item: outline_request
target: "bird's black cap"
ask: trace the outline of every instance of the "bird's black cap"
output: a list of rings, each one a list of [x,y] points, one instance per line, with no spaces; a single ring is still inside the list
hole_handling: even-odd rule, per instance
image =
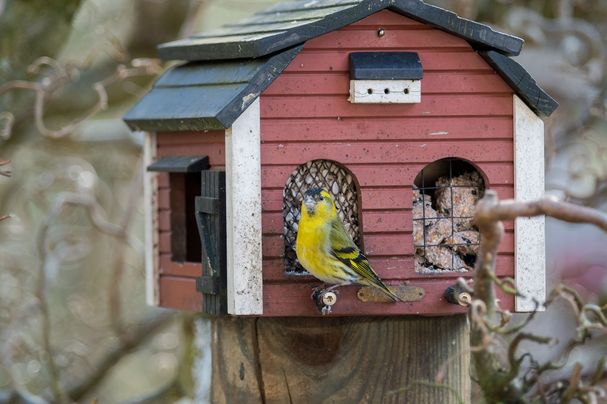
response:
[[[322,191],[322,189],[318,188],[314,188],[307,190],[304,195],[313,197],[319,195]]]

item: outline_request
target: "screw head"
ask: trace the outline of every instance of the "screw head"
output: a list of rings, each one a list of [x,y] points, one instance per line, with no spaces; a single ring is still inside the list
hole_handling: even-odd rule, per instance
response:
[[[337,300],[337,296],[336,293],[332,292],[327,292],[323,294],[322,298],[322,302],[327,306],[331,306],[335,304]]]
[[[383,37],[385,34],[385,30],[383,28],[379,28],[377,31],[378,38],[379,37]]]

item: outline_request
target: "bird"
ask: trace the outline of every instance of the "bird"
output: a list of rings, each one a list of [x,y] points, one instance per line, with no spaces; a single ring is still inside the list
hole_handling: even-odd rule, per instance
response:
[[[371,267],[366,257],[355,244],[338,215],[333,197],[325,189],[313,188],[305,192],[301,207],[301,216],[299,221],[296,242],[296,255],[301,265],[312,275],[326,284],[333,284],[326,292],[342,285],[357,284],[374,287],[380,290],[394,302],[402,301],[395,293],[390,290]]]

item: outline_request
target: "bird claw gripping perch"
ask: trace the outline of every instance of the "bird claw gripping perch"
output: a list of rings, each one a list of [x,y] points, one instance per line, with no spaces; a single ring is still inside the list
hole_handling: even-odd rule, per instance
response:
[[[315,288],[311,296],[317,308],[322,315],[327,315],[331,313],[332,306],[337,302],[338,291],[325,289]]]

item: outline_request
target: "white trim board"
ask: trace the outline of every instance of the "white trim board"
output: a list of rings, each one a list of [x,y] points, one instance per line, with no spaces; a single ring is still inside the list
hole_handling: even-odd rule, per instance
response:
[[[228,313],[234,315],[263,315],[262,239],[261,211],[260,116],[260,102],[257,98],[225,132],[226,162],[226,207],[227,237],[227,289]]]
[[[513,95],[514,142],[514,161],[515,199],[521,201],[531,201],[543,198],[545,187],[544,144],[544,123],[518,96]],[[515,279],[517,288],[525,297],[516,297],[514,309],[518,312],[528,312],[535,309],[533,298],[544,304],[546,297],[545,229],[545,216],[539,216],[530,218],[516,218],[515,223]],[[544,310],[541,305],[538,310]]]
[[[144,223],[145,233],[144,237],[145,249],[145,276],[146,304],[154,306],[159,306],[159,291],[158,232],[158,196],[157,173],[147,171],[147,167],[155,161],[157,148],[156,133],[150,132],[144,132],[143,165],[142,170],[144,170]]]

